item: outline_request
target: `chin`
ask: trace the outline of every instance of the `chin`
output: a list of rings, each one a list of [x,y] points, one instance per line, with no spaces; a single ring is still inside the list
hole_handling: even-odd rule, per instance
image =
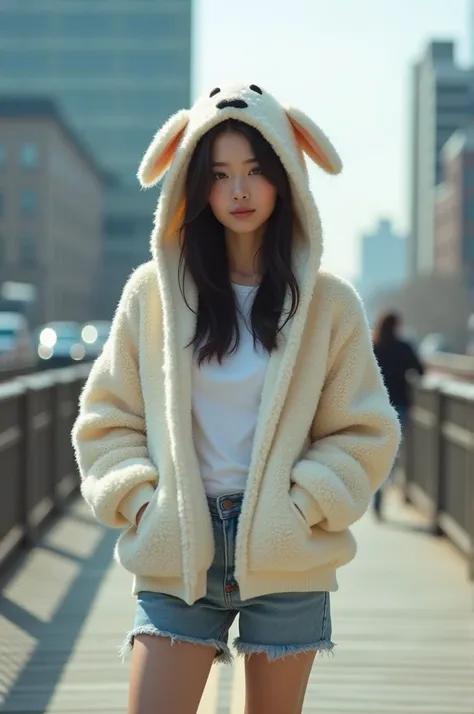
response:
[[[243,221],[238,219],[226,222],[225,227],[231,230],[235,233],[240,234],[244,234],[257,231],[261,229],[265,225],[266,221],[253,217],[253,219],[247,219]]]
[[[233,233],[245,235],[246,234],[254,234],[262,228],[262,224],[256,223],[253,225],[248,225],[244,226],[240,225],[236,226],[228,226]]]

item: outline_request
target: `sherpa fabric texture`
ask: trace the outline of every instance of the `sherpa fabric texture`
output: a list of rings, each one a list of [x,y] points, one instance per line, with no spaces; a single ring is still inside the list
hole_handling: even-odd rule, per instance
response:
[[[337,590],[336,569],[352,560],[357,548],[349,527],[366,512],[372,497],[391,470],[401,434],[373,353],[369,329],[360,299],[348,283],[320,269],[322,246],[320,219],[310,188],[303,152],[329,173],[338,173],[341,167],[338,154],[318,127],[300,110],[282,107],[267,91],[255,85],[236,85],[217,88],[171,118],[156,135],[138,169],[142,186],[152,186],[166,173],[156,214],[151,244],[153,260],[137,269],[125,286],[105,349],[94,365],[80,399],[80,411],[72,436],[82,479],[82,493],[100,522],[123,529],[116,546],[116,559],[135,576],[133,591],[148,590],[172,594],[191,604],[206,593],[206,577],[214,549],[211,522],[192,437],[191,380],[193,354],[188,345],[195,330],[196,289],[188,276],[184,287],[190,310],[179,291],[179,232],[184,206],[184,182],[189,161],[198,139],[214,125],[229,118],[237,118],[259,129],[277,152],[289,176],[295,209],[294,267],[302,294],[298,311],[281,332],[279,346],[271,355],[260,407],[252,457],[236,543],[236,576],[243,599],[272,592]],[[135,526],[137,511],[149,502],[139,526]]]

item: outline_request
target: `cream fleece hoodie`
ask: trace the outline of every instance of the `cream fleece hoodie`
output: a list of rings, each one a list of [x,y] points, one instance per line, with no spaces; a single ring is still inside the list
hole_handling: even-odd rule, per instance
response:
[[[281,333],[279,348],[272,353],[264,386],[236,545],[236,576],[243,600],[270,592],[337,590],[336,569],[353,559],[357,547],[349,527],[365,513],[373,495],[391,470],[401,434],[372,350],[370,334],[361,302],[351,285],[320,269],[322,242],[319,215],[310,190],[303,152],[329,173],[339,173],[340,157],[318,127],[300,110],[282,107],[269,93],[254,85],[231,85],[201,97],[191,109],[178,112],[159,130],[140,165],[139,176],[143,186],[152,186],[166,173],[151,235],[153,260],[137,269],[125,286],[105,349],[94,365],[80,399],[80,412],[73,431],[73,442],[82,479],[82,492],[97,518],[107,525],[124,529],[116,545],[116,559],[135,576],[133,591],[149,590],[176,595],[191,604],[206,593],[206,575],[214,554],[211,521],[192,437],[191,397],[192,349],[187,347],[194,333],[195,316],[182,299],[178,279],[179,245],[178,230],[183,216],[185,172],[197,141],[209,128],[231,116],[257,127],[279,154],[290,180],[295,210],[294,267],[302,294],[298,311]],[[198,305],[195,287],[187,277],[186,296],[193,310]],[[137,529],[135,522],[139,508],[149,502]]]

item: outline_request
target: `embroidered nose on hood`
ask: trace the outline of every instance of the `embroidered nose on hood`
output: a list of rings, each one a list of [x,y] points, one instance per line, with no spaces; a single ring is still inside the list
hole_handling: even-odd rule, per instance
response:
[[[229,107],[240,109],[244,108],[248,108],[248,104],[244,100],[240,99],[225,99],[221,101],[215,106],[219,109],[223,109]]]

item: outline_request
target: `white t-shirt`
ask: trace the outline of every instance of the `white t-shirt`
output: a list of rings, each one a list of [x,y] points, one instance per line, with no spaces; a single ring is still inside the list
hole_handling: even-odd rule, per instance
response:
[[[250,314],[257,287],[233,285],[238,305],[238,320],[240,332],[240,340],[237,352],[225,357],[220,365],[215,359],[210,363],[206,361],[200,366],[194,361],[192,402],[193,416],[193,437],[206,493],[212,496],[241,492],[245,489],[251,458],[254,436],[263,386],[269,359],[269,355],[258,342],[255,346],[250,328]]]

